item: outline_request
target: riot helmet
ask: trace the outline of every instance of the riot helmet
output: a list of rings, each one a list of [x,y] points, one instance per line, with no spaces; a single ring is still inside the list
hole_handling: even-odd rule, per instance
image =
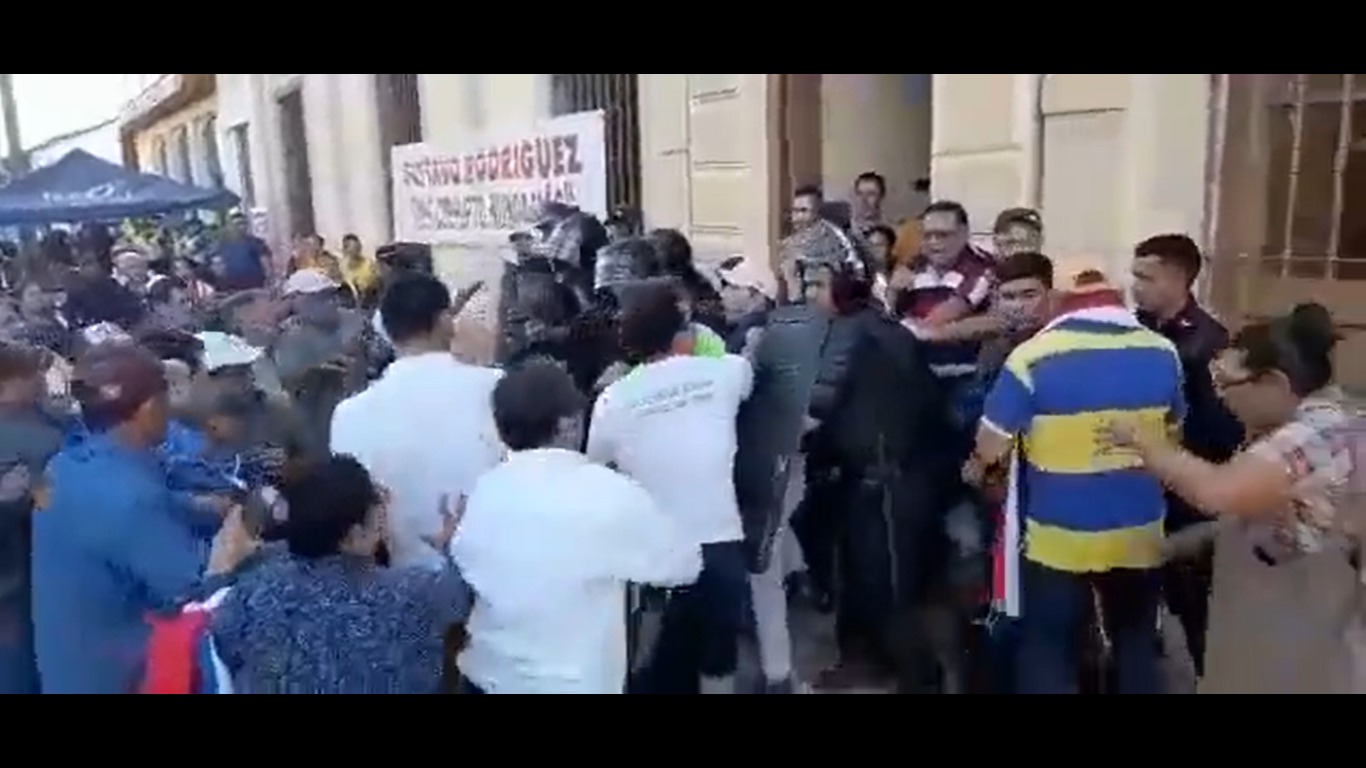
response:
[[[872,282],[872,272],[861,244],[841,228],[827,221],[822,221],[811,227],[798,231],[784,241],[782,247],[784,272],[787,280],[794,284],[788,286],[788,301],[803,302],[819,282],[832,275],[838,274],[855,281]]]
[[[657,250],[652,242],[645,238],[636,237],[617,241],[601,249],[597,254],[594,272],[594,289],[597,294],[612,293],[619,297],[623,286],[642,280],[663,275],[663,267]]]

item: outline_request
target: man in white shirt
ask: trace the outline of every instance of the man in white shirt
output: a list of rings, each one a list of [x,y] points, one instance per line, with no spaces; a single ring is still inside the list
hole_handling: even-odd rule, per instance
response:
[[[493,427],[491,397],[502,374],[496,370],[463,364],[450,353],[452,298],[447,288],[435,276],[416,274],[398,280],[385,294],[381,309],[387,331],[395,345],[397,359],[369,389],[341,403],[334,413],[331,431],[332,453],[356,457],[390,494],[388,513],[388,545],[391,564],[398,567],[419,566],[435,569],[444,566],[443,557],[425,542],[442,531],[442,500],[468,496],[478,478],[501,461],[502,449]]]
[[[744,537],[733,478],[738,408],[753,389],[753,372],[747,360],[740,356],[706,357],[692,355],[695,337],[671,285],[643,286],[627,297],[621,320],[621,340],[631,360],[642,364],[606,389],[594,409],[588,446],[589,458],[615,467],[644,486],[665,511],[702,547],[704,566],[697,583],[672,595],[652,662],[640,680],[641,692],[667,694],[698,693],[722,693],[734,693],[738,635],[747,619],[745,609],[749,587],[742,542]]]
[[[550,362],[532,362],[508,374],[494,390],[494,415],[501,438],[512,452],[506,461],[480,479],[468,501],[450,552],[477,596],[467,627],[468,643],[458,662],[470,692],[496,694],[622,694],[626,688],[627,666],[625,607],[627,582],[665,586],[692,583],[702,568],[701,549],[637,482],[593,462],[579,452],[585,403],[568,374]]]

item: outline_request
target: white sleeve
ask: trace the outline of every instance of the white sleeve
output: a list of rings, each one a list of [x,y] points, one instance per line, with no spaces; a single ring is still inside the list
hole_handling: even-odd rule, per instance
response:
[[[632,583],[665,587],[681,586],[695,583],[702,569],[701,544],[686,535],[674,519],[663,512],[644,488],[622,475],[620,490],[614,491],[620,498],[614,509],[616,515],[612,535],[606,543],[616,555],[620,572],[613,576]]]
[[[364,465],[363,442],[360,426],[357,419],[352,417],[353,406],[353,400],[349,399],[339,404],[334,411],[331,422],[330,433],[330,450],[333,455],[347,455],[355,458]]]
[[[594,406],[586,444],[586,454],[590,461],[605,466],[613,464],[616,460],[614,443],[615,439],[612,412],[609,396],[610,388],[600,396]]]

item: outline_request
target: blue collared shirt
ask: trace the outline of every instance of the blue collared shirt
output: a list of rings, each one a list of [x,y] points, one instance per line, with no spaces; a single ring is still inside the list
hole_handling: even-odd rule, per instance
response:
[[[128,449],[109,434],[95,434],[69,444],[53,458],[48,468],[49,506],[35,513],[33,529],[33,607],[36,655],[44,693],[69,694],[121,694],[136,690],[149,635],[146,614],[174,606],[200,584],[208,549],[178,514],[172,493],[167,489],[165,471],[154,452]]]

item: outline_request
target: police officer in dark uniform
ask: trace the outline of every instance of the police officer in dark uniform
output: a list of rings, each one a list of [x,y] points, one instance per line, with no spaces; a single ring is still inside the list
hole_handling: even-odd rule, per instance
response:
[[[871,273],[850,239],[831,226],[837,244],[825,249],[819,241],[796,244],[804,261],[800,270],[808,297],[834,317],[824,341],[808,413],[818,425],[808,438],[808,498],[794,525],[815,577],[834,578],[839,664],[821,675],[816,687],[826,690],[860,689],[893,680],[900,692],[921,692],[933,687],[933,662],[919,617],[927,599],[938,552],[942,552],[943,477],[952,470],[941,448],[947,425],[947,406],[919,341],[883,312],[873,301]],[[834,554],[833,561],[821,564],[822,556]]]
[[[1206,460],[1220,464],[1231,458],[1243,440],[1243,428],[1224,406],[1214,389],[1209,370],[1210,361],[1229,343],[1227,329],[1197,303],[1192,291],[1203,264],[1203,257],[1194,241],[1185,235],[1168,234],[1152,237],[1137,246],[1133,263],[1134,295],[1142,322],[1170,340],[1178,349],[1184,369],[1187,412],[1182,435],[1183,447]],[[1165,587],[1168,606],[1181,622],[1198,676],[1202,674],[1212,572],[1212,545],[1198,556],[1168,565]],[[1168,496],[1167,532],[1173,533],[1208,519],[1174,496]]]

